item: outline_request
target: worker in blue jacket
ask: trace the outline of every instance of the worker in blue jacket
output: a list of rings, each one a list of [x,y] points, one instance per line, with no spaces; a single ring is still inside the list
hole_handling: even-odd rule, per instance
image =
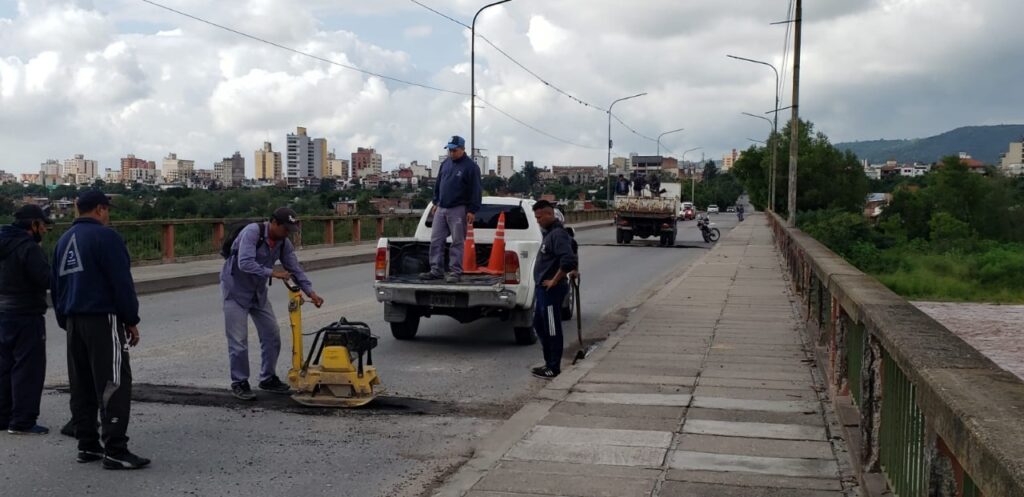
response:
[[[559,376],[564,343],[560,312],[561,306],[569,291],[568,279],[571,273],[578,269],[578,258],[574,251],[572,238],[557,217],[553,204],[545,200],[541,200],[532,205],[535,217],[544,232],[542,243],[534,267],[535,296],[534,313],[534,330],[542,346],[545,364],[530,370],[533,375],[547,380]]]
[[[58,325],[67,331],[68,367],[70,385],[72,420],[78,444],[78,461],[83,463],[102,460],[105,469],[138,469],[148,465],[150,460],[131,453],[127,448],[132,381],[128,350],[139,343],[139,306],[130,269],[130,257],[124,241],[118,233],[106,226],[109,222],[111,199],[98,190],[89,190],[80,194],[77,200],[78,215],[71,227],[59,240],[53,255],[51,290]],[[101,421],[102,440],[96,424],[97,410]]]

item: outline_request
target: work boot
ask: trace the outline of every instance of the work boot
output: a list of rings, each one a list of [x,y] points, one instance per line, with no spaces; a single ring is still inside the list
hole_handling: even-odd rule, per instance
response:
[[[447,284],[456,284],[460,282],[461,280],[461,275],[452,273],[448,275],[445,279]]]
[[[97,444],[89,446],[85,448],[79,448],[77,456],[77,463],[86,463],[98,461],[104,459],[104,450],[102,446],[97,443]]]
[[[442,274],[431,272],[426,272],[418,274],[421,280],[438,280],[443,278]]]
[[[275,375],[259,383],[259,387],[263,390],[273,393],[283,394],[287,394],[291,392],[290,386],[284,383]]]
[[[144,458],[131,453],[126,448],[122,452],[111,454],[105,454],[103,458],[103,469],[120,470],[140,469],[150,464],[150,459]]]
[[[232,393],[237,399],[248,401],[255,400],[256,397],[252,391],[248,382],[249,381],[233,382],[231,386]]]
[[[20,429],[12,427],[8,428],[8,434],[25,435],[45,435],[49,433],[49,428],[38,425],[33,425],[32,427]]]

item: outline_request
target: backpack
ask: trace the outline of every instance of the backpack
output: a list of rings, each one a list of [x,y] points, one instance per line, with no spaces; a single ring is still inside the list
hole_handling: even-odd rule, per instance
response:
[[[227,235],[224,240],[219,254],[225,259],[237,254],[237,249],[233,249],[234,243],[241,231],[253,222],[249,221],[241,221],[230,224],[227,230]],[[263,222],[256,222],[259,226],[259,237],[256,246],[257,248],[266,242],[265,235],[265,228]]]

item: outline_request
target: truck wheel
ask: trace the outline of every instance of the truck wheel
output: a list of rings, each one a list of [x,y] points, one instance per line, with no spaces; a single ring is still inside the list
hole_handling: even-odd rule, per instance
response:
[[[672,232],[669,238],[669,246],[673,247],[677,244],[676,243],[677,232]]]
[[[574,308],[573,304],[575,296],[571,290],[567,295],[561,306],[560,311],[560,316],[563,321],[568,321],[572,319]]]
[[[624,235],[622,231],[617,229],[616,232],[616,243],[621,245],[624,241]]]
[[[633,238],[633,237],[632,233],[624,233],[623,244],[630,244]]]
[[[420,316],[411,314],[409,314],[404,322],[391,322],[390,324],[393,337],[398,340],[412,340],[417,333],[420,320]]]
[[[516,344],[521,345],[531,345],[535,343],[537,339],[532,327],[516,327],[513,329]]]
[[[661,247],[667,246],[668,242],[666,233],[659,236],[659,240],[658,242]]]

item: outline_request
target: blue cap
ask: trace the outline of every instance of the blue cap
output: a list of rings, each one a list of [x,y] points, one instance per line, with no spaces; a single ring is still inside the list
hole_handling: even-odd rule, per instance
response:
[[[90,212],[100,205],[111,206],[111,198],[99,190],[87,190],[80,193],[76,202],[79,212]]]
[[[458,148],[465,148],[465,139],[459,136],[455,135],[450,138],[450,140],[444,148],[450,150]]]

